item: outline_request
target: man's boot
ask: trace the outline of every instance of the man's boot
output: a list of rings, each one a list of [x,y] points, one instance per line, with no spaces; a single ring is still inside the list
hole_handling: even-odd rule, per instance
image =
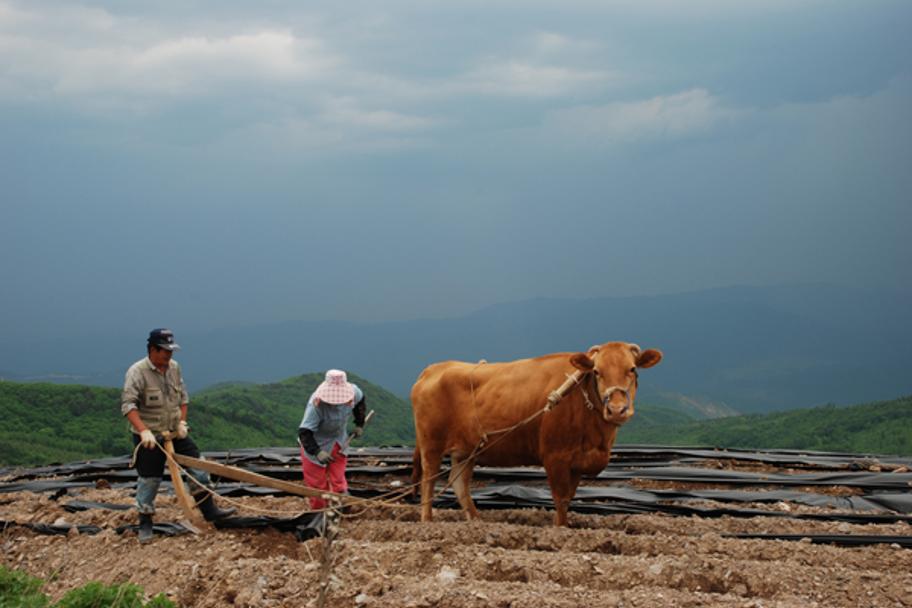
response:
[[[153,522],[151,514],[139,514],[139,521],[138,538],[140,543],[144,544],[151,541],[153,538]]]
[[[236,509],[232,507],[223,510],[218,508],[214,503],[212,494],[206,493],[193,496],[200,510],[207,521],[216,521],[227,517],[235,513]]]

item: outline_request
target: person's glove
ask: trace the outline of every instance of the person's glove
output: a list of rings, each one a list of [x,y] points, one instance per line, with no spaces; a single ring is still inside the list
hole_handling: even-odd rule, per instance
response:
[[[355,439],[360,438],[363,434],[364,431],[362,426],[355,426],[353,431],[352,434]]]
[[[156,445],[156,440],[154,435],[151,430],[147,429],[143,429],[140,434],[140,442],[143,447],[149,449],[154,449]]]
[[[189,428],[187,422],[184,420],[180,420],[177,430],[177,437],[180,439],[186,438],[189,432]]]
[[[328,452],[324,450],[320,450],[316,457],[321,464],[325,465],[333,461],[332,455]]]

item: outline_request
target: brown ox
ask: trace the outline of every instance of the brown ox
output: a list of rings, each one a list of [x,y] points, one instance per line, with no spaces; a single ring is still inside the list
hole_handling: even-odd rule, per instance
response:
[[[417,434],[412,480],[421,479],[422,521],[431,521],[435,482],[444,454],[452,459],[449,480],[468,519],[478,518],[469,488],[474,465],[503,466],[540,465],[545,469],[555,505],[555,525],[567,525],[567,510],[583,474],[597,474],[607,465],[618,428],[633,415],[637,381],[637,368],[649,368],[661,362],[662,352],[652,349],[642,351],[635,343],[610,342],[581,353],[560,353],[502,363],[470,363],[449,360],[428,366],[419,377],[410,394]],[[550,398],[553,406],[545,410]]]

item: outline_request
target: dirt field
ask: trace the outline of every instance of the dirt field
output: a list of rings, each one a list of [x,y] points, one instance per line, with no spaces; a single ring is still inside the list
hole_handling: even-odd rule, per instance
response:
[[[659,513],[600,515],[572,513],[570,528],[552,528],[550,512],[544,509],[484,509],[481,521],[465,522],[458,510],[436,509],[434,523],[419,523],[416,505],[378,506],[343,515],[329,548],[333,565],[325,572],[323,537],[299,542],[294,535],[271,528],[211,530],[201,535],[159,536],[142,547],[131,530],[118,535],[116,527],[134,523],[134,512],[97,509],[69,512],[62,508],[69,499],[131,505],[131,490],[98,485],[69,491],[63,496],[27,491],[0,493],[2,563],[49,580],[44,591],[56,599],[67,590],[93,580],[141,584],[150,595],[163,592],[181,606],[226,606],[273,607],[316,606],[322,585],[327,584],[327,606],[487,607],[598,606],[654,607],[665,606],[809,607],[912,606],[912,551],[904,544],[886,542],[853,547],[817,543],[820,535],[912,537],[909,519],[880,523],[848,523],[831,508],[784,502],[750,504],[770,515],[703,517]],[[302,498],[279,496],[242,496],[230,499],[245,514],[290,517],[307,507]],[[31,522],[98,526],[98,534],[45,535],[19,525]],[[172,495],[159,494],[156,522],[179,521],[182,517]],[[797,541],[729,537],[738,534],[794,534]],[[683,487],[689,485],[643,481],[625,486]],[[395,475],[363,480],[365,484],[396,484]],[[848,494],[843,488],[823,486],[816,490],[832,496]],[[710,501],[689,502],[708,510],[724,505]],[[817,520],[796,518],[801,515],[836,515]]]

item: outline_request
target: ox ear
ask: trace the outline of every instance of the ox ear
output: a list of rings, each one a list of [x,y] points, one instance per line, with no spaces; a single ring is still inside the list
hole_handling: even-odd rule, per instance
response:
[[[592,359],[584,353],[576,353],[570,357],[570,361],[573,366],[582,371],[585,372],[591,371],[595,365]]]
[[[636,366],[639,368],[647,368],[655,366],[662,360],[663,356],[661,351],[654,349],[647,349],[638,355],[636,361]]]

